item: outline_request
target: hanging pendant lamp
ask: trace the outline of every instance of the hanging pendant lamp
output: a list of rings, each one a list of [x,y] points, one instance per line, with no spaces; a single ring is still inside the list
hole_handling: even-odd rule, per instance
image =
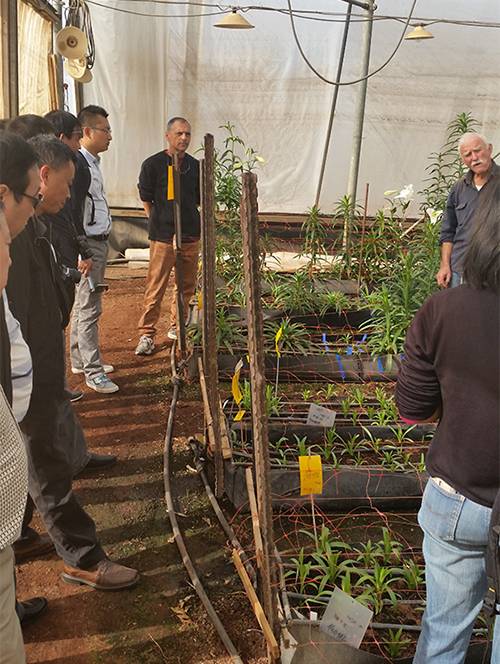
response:
[[[214,27],[230,29],[252,29],[255,27],[246,20],[246,19],[237,12],[237,9],[233,8],[231,12],[222,18],[218,23],[214,24]]]

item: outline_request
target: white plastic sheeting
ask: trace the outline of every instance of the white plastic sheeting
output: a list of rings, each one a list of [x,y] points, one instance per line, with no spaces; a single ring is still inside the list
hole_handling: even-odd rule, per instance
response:
[[[93,82],[84,88],[84,103],[98,103],[109,109],[113,135],[112,147],[102,160],[110,203],[119,206],[140,206],[136,185],[141,160],[164,146],[164,125],[169,116],[184,115],[191,121],[193,129],[192,152],[200,145],[205,132],[213,132],[218,144],[225,133],[217,127],[230,119],[239,134],[267,160],[259,174],[259,209],[265,211],[304,212],[314,201],[333,88],[319,80],[304,64],[294,43],[287,14],[252,10],[244,15],[255,25],[255,30],[235,31],[213,28],[218,16],[196,17],[204,8],[120,0],[99,0],[108,7],[91,6],[97,54]],[[500,29],[438,24],[429,26],[436,39],[418,43],[405,41],[391,63],[369,81],[358,197],[363,200],[365,183],[370,182],[370,210],[383,204],[383,191],[413,183],[417,191],[422,186],[428,155],[441,146],[447,125],[459,112],[470,111],[481,123],[482,130],[500,150]],[[346,191],[352,139],[352,118],[358,86],[341,88],[321,203],[322,210],[329,211]],[[331,80],[335,76],[343,24],[296,19],[302,46],[315,66]],[[500,22],[499,0],[476,0],[469,2],[418,0],[415,16]],[[371,70],[383,63],[395,47],[404,25],[395,21],[375,21],[373,35]],[[362,23],[351,25],[343,81],[359,77]],[[293,0],[293,7],[345,12],[347,5],[340,0]],[[376,14],[404,16],[410,10],[411,0],[378,0]],[[153,14],[169,14],[169,18],[139,16],[110,10],[110,6]],[[285,8],[287,0],[268,0],[264,5]]]

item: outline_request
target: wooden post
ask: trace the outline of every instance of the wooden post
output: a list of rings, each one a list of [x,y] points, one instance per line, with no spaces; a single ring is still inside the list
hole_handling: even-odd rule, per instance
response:
[[[360,247],[359,265],[358,276],[358,292],[361,284],[362,274],[362,267],[364,247],[364,243],[366,230],[366,226],[368,205],[369,187],[369,183],[366,183],[365,191],[364,212],[362,221],[362,225]]]
[[[260,574],[261,597],[266,617],[275,636],[279,635],[276,594],[276,569],[273,557],[274,546],[270,478],[270,470],[268,426],[265,397],[265,375],[263,329],[263,320],[261,302],[259,240],[257,210],[257,176],[253,173],[244,173],[242,180],[242,195],[240,211],[243,245],[243,259],[247,305],[248,329],[248,346],[250,365],[250,372],[254,453],[258,510],[260,519],[263,553]],[[267,649],[270,661],[275,662],[275,656],[271,649]]]
[[[216,263],[215,258],[215,199],[214,166],[215,157],[214,144],[214,137],[210,134],[206,134],[204,140],[204,158],[201,165],[201,193],[202,263],[202,327],[203,349],[203,365],[214,439],[215,483],[215,492],[218,498],[222,496],[224,489],[224,471],[219,406],[216,328],[216,303],[215,280]]]
[[[177,335],[177,341],[180,355],[183,360],[186,354],[185,310],[188,303],[183,302],[183,286],[182,263],[181,250],[182,252],[182,228],[181,205],[181,189],[178,156],[174,153],[173,158],[174,188],[174,199],[173,203],[175,234],[174,242],[175,258],[175,277],[177,293],[176,303],[177,311],[177,319],[176,323]]]

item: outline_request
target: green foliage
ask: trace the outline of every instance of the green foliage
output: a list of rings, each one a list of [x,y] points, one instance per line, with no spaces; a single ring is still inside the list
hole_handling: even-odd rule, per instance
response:
[[[285,317],[280,322],[274,321],[270,321],[264,324],[264,337],[269,347],[274,351],[277,345],[279,351],[291,352],[305,355],[311,351],[311,346],[309,333],[304,325],[297,323],[292,323],[289,318]],[[276,342],[276,335],[280,329],[282,330],[280,338]]]
[[[218,351],[224,350],[232,354],[236,348],[246,347],[247,338],[239,326],[240,321],[239,317],[228,313],[227,308],[223,307],[218,307],[216,311],[216,340]],[[188,328],[188,333],[191,340],[194,345],[201,345],[202,341],[202,328],[198,325],[193,325]]]
[[[403,655],[405,647],[412,643],[411,639],[404,634],[402,626],[396,630],[391,628],[387,632],[387,640],[383,641],[383,647],[387,655],[393,660]]]
[[[304,236],[303,251],[302,253],[310,255],[310,259],[306,269],[311,277],[318,264],[318,260],[326,254],[325,247],[327,236],[327,225],[321,217],[320,209],[316,206],[312,206],[309,210],[306,218],[302,225],[301,229]]]
[[[265,390],[265,400],[266,414],[269,416],[274,416],[279,417],[282,406],[282,400],[276,395],[272,385],[267,384]],[[244,380],[242,392],[242,400],[240,403],[240,408],[249,412],[252,412],[252,404],[251,385],[249,381]]]

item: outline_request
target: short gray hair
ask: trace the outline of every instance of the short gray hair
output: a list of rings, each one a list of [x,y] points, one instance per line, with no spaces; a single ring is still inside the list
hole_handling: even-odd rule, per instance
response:
[[[471,139],[476,138],[480,139],[484,144],[486,146],[490,145],[489,141],[485,137],[485,136],[477,132],[465,132],[460,138],[458,142],[458,150],[460,154],[462,148],[465,143]]]
[[[175,123],[178,122],[182,122],[187,124],[191,126],[188,120],[183,117],[177,116],[175,116],[170,119],[167,123],[167,131],[170,131]]]

